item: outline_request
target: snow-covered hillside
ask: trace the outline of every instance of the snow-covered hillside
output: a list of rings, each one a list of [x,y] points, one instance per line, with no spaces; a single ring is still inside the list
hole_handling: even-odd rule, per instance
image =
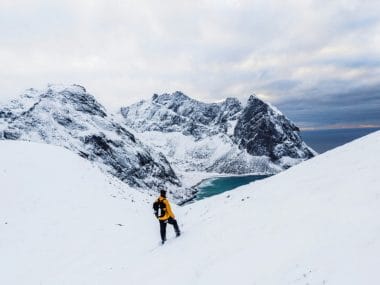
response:
[[[122,269],[128,271],[127,266],[140,255],[146,253],[146,248],[154,244],[156,240],[155,231],[156,224],[151,215],[151,197],[128,186],[112,176],[107,176],[95,165],[67,150],[56,146],[16,141],[0,141],[0,284],[112,284],[113,269]]]
[[[128,107],[120,108],[121,122],[136,132],[136,136],[156,149],[162,151],[179,173],[186,171],[197,171],[236,174],[253,173],[276,173],[309,158],[313,157],[316,153],[305,144],[299,135],[299,129],[277,109],[252,95],[244,107],[237,98],[229,98],[219,103],[204,103],[193,99],[178,91],[172,94],[154,95],[151,100],[141,101]]]
[[[87,161],[57,147],[19,142],[0,142],[0,280],[0,284],[235,284],[379,284],[378,266],[380,259],[380,159],[380,131],[304,162],[277,175],[184,207],[173,207],[184,234],[177,240],[169,227],[169,242],[159,247],[158,225],[151,212],[152,197],[132,190],[117,181],[107,177]]]
[[[171,284],[179,281],[183,284],[380,284],[378,266],[380,262],[380,131],[307,161],[265,180],[260,180],[232,191],[198,202],[184,208],[181,214],[186,226],[186,234],[181,238],[156,251],[150,259],[144,262],[144,266],[137,264],[132,273],[131,281],[147,285],[155,279],[170,278]],[[175,266],[168,276],[165,268],[171,265]],[[156,263],[155,260],[167,260],[167,264]]]
[[[179,198],[187,197],[180,187],[181,183],[164,155],[150,148],[114,120],[107,112],[84,87],[77,85],[50,85],[45,89],[41,90],[31,89],[25,91],[23,95],[0,108],[0,139],[24,140],[52,144],[62,146],[96,163],[104,170],[114,175],[131,186],[147,189],[155,189],[159,186],[165,184],[173,189],[177,194]]]
[[[203,178],[223,174],[243,174],[247,173],[266,174],[277,173],[317,154],[304,143],[298,133],[299,129],[274,107],[251,95],[245,107],[235,98],[228,98],[222,102],[209,104],[194,100],[180,92],[170,94],[154,95],[151,101],[144,101],[124,108],[116,115],[109,114],[83,86],[75,85],[50,85],[42,90],[28,89],[19,97],[0,107],[0,140],[20,140],[46,143],[64,147],[95,163],[103,170],[115,176],[129,185],[145,191],[156,191],[163,186],[168,188],[177,203],[193,198],[195,190],[191,188]]]

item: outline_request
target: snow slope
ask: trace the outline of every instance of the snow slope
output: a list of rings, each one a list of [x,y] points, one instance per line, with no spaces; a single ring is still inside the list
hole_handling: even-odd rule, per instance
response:
[[[115,266],[123,269],[146,249],[142,246],[156,243],[156,224],[151,215],[150,196],[130,188],[111,175],[107,176],[97,167],[96,163],[91,163],[68,150],[54,146],[16,141],[0,141],[0,284],[111,284],[112,271]]]
[[[380,174],[380,131],[314,158],[268,179],[255,182],[234,191],[210,198],[185,207],[179,216],[186,226],[186,232],[183,237],[154,252],[152,257],[141,264],[136,264],[130,275],[131,284],[153,284],[155,280],[168,279],[168,284],[379,284],[378,266],[380,262]]]
[[[158,224],[152,217],[151,206],[153,198],[137,192],[104,175],[85,161],[66,151],[55,147],[17,142],[0,142],[0,253],[0,284],[232,284],[379,284],[378,265],[380,261],[380,159],[380,131],[302,163],[268,179],[255,182],[232,191],[174,210],[184,234],[178,239],[173,239],[172,228],[168,228],[169,241],[164,247],[158,246]]]

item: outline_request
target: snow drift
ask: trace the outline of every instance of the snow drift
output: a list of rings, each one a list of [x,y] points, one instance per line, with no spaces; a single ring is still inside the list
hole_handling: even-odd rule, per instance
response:
[[[153,198],[134,191],[104,175],[86,161],[58,148],[14,142],[1,142],[0,153],[2,160],[0,166],[0,284],[236,284],[379,284],[378,265],[380,261],[380,159],[380,131],[302,163],[268,179],[258,181],[232,191],[174,210],[184,234],[177,240],[169,227],[169,242],[164,246],[159,246],[158,226],[151,212]]]

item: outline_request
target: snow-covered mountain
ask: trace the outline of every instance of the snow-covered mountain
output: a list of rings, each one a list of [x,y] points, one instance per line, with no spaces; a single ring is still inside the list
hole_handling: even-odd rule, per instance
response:
[[[178,196],[185,195],[179,187],[181,183],[165,156],[144,144],[107,114],[106,110],[81,86],[75,85],[69,86],[51,85],[43,90],[29,89],[19,98],[0,108],[0,139],[23,140],[48,143],[65,147],[98,164],[102,168],[132,186],[148,189],[154,189],[161,185],[166,184],[169,188],[173,188]]]
[[[91,284],[167,284],[267,284],[380,284],[378,266],[380,262],[380,161],[376,154],[380,153],[380,131],[316,157],[274,176],[183,207],[172,206],[184,235],[174,240],[174,232],[168,227],[168,243],[159,247],[159,227],[150,208],[155,197],[135,191],[111,176],[106,176],[89,162],[65,149],[48,145],[14,141],[0,141],[0,284],[36,285]]]
[[[228,98],[220,103],[205,103],[192,99],[180,92],[170,94],[154,95],[151,100],[139,102],[128,107],[121,108],[120,113],[125,125],[135,131],[137,136],[154,148],[162,151],[171,163],[180,171],[201,171],[238,174],[249,173],[275,173],[312,157],[317,154],[303,142],[299,135],[299,129],[279,111],[274,107],[262,101],[255,96],[251,96],[245,106],[235,98]]]
[[[229,173],[233,174],[252,173],[276,173],[303,160],[310,158],[315,154],[301,139],[298,134],[298,128],[273,107],[252,96],[245,107],[236,98],[228,98],[220,103],[207,104],[192,99],[180,92],[170,94],[156,95],[149,101],[142,101],[129,107],[122,108],[117,116],[109,115],[103,106],[80,85],[65,86],[57,85],[50,85],[44,90],[29,89],[23,95],[0,108],[0,139],[21,140],[40,142],[62,146],[96,163],[104,170],[114,175],[131,186],[147,189],[156,189],[165,184],[173,193],[178,202],[193,196],[193,191],[188,187],[198,182],[191,178],[193,171],[197,172],[200,179],[215,173]]]

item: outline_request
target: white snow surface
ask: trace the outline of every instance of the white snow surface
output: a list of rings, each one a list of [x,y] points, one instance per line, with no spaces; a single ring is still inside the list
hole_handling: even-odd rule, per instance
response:
[[[176,194],[179,200],[190,197],[186,190],[180,186],[180,182],[173,171],[170,164],[162,154],[150,148],[124,129],[121,125],[116,123],[112,117],[108,115],[104,107],[100,105],[92,95],[88,93],[84,87],[77,85],[49,85],[43,90],[28,89],[18,98],[0,107],[0,139],[12,139],[46,143],[64,147],[94,162],[104,171],[112,174],[132,186],[144,191],[155,190],[164,183]]]
[[[174,240],[172,228],[168,226],[168,242],[163,246],[159,245],[158,224],[150,211],[154,197],[135,191],[107,176],[89,163],[66,150],[51,146],[11,141],[0,141],[0,265],[0,284],[266,284],[379,284],[380,244],[380,131],[306,161],[270,178],[254,182],[235,190],[182,207],[172,205],[184,235]]]
[[[254,109],[265,109],[258,116],[252,109],[250,112],[250,122],[243,121],[246,125],[239,127],[238,135],[234,134],[245,111],[237,98],[227,98],[219,103],[208,104],[193,99],[178,91],[172,94],[154,95],[151,100],[144,100],[122,109],[115,115],[121,125],[126,126],[134,135],[153,149],[158,150],[164,154],[176,172],[211,172],[223,174],[275,174],[317,154],[304,143],[299,136],[294,124],[289,120],[277,109],[253,95],[249,98]],[[247,145],[242,146],[241,141],[255,140],[240,129],[251,129],[256,124],[261,124],[260,120],[267,120],[268,124],[262,126],[272,136],[271,140],[277,144],[273,153],[278,159],[273,159],[263,142],[258,139],[255,143],[261,151],[256,150],[258,154],[249,153]],[[260,137],[259,131],[249,130]],[[253,103],[254,98],[258,101]]]
[[[192,173],[202,172],[217,173],[226,175],[225,169],[228,168],[235,171],[231,175],[240,173],[265,174],[272,174],[277,173],[283,170],[280,165],[271,162],[269,158],[265,156],[253,156],[242,150],[225,134],[221,133],[199,139],[197,139],[192,136],[186,136],[179,132],[170,132],[166,133],[157,131],[145,131],[140,133],[135,132],[134,135],[153,149],[160,150],[168,160],[177,174],[189,172],[185,175],[195,175]],[[284,156],[283,161],[289,158],[290,165],[294,165],[301,162],[303,159],[292,159]]]

